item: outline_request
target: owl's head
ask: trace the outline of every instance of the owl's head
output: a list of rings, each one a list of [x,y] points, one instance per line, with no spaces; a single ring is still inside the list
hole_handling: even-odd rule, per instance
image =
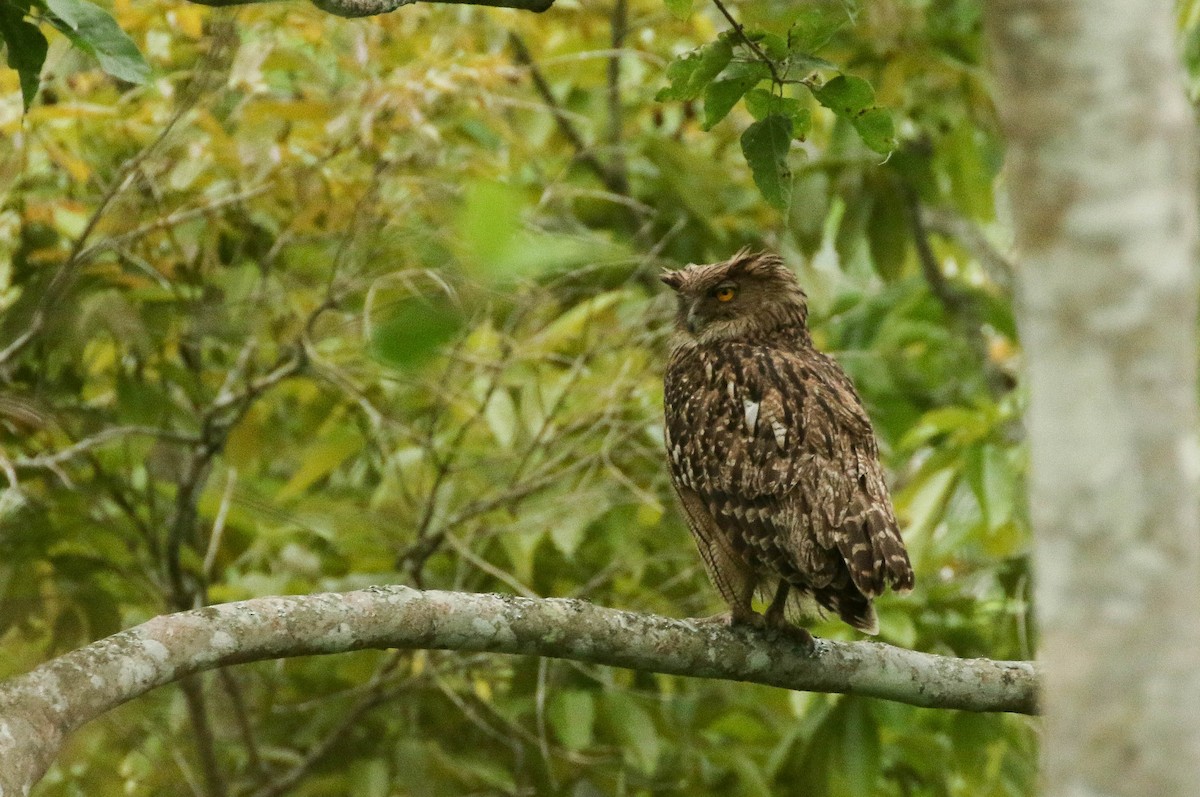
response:
[[[803,331],[807,317],[807,298],[792,272],[778,255],[765,252],[752,253],[745,247],[728,260],[711,264],[695,264],[662,274],[661,280],[677,292],[679,307],[677,317],[677,328],[702,344],[762,335],[793,328]]]

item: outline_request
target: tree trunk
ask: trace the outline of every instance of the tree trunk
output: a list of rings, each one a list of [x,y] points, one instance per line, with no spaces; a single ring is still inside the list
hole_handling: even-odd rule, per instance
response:
[[[1027,420],[1032,457],[1030,499],[1036,538],[1037,593],[1045,677],[1044,793],[1050,797],[1194,797],[1200,778],[1200,619],[1195,592],[1200,581],[1200,528],[1196,489],[1200,458],[1196,437],[1196,191],[1193,130],[1174,42],[1173,4],[1160,0],[994,0],[986,5],[997,95],[1009,143],[1007,177],[1020,248],[1019,315],[1031,394]]]

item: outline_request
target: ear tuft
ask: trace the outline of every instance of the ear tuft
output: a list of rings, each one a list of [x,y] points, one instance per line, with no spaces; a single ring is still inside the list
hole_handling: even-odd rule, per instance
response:
[[[683,281],[683,276],[681,271],[664,271],[660,276],[660,280],[669,287],[677,291],[680,287]]]

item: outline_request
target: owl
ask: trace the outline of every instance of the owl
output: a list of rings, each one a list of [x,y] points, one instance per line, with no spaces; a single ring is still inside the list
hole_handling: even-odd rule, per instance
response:
[[[807,326],[807,298],[792,272],[777,255],[743,250],[728,260],[664,273],[660,279],[678,294],[676,331],[665,377],[665,440],[673,486],[713,584],[730,608],[729,622],[790,630],[808,639],[807,632],[791,624],[816,604],[863,632],[877,634],[878,624],[872,601],[890,584],[897,592],[912,589],[913,573],[890,500],[871,423],[849,377],[834,360],[814,348]],[[763,615],[751,608],[755,593],[769,602]]]

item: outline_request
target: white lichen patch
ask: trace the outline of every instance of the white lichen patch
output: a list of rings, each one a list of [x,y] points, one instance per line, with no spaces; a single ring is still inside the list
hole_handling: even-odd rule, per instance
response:
[[[747,662],[748,666],[753,670],[760,671],[768,669],[771,665],[771,658],[766,652],[759,650],[755,650],[750,655]]]
[[[159,641],[152,639],[144,639],[141,644],[141,647],[146,656],[160,664],[165,663],[170,657],[170,650]]]
[[[222,630],[215,630],[210,637],[210,646],[215,653],[220,654],[233,653],[238,647],[238,643],[234,636],[226,631]]]
[[[118,682],[120,688],[123,693],[140,694],[143,685],[155,682],[159,669],[149,662],[137,659],[128,659],[119,667]]]

